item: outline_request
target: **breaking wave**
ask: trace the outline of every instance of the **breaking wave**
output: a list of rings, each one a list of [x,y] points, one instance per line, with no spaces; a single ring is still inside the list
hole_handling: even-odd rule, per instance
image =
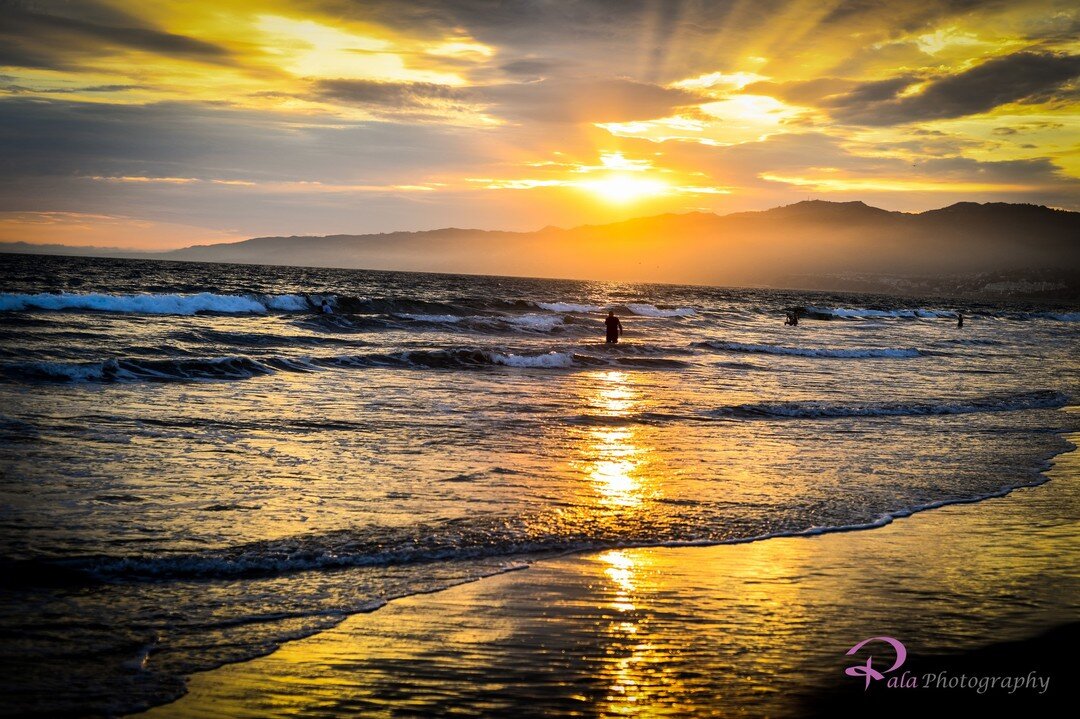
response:
[[[117,358],[94,362],[35,362],[13,363],[0,366],[0,374],[15,382],[61,382],[80,383],[205,381],[216,380],[241,380],[283,372],[312,372],[330,369],[394,368],[403,369],[479,369],[497,367],[536,369],[565,369],[601,366],[619,366],[660,369],[686,367],[686,362],[658,357],[597,356],[578,353],[553,351],[537,354],[462,347],[456,348],[313,357],[252,357],[234,356],[203,358],[179,358],[163,359]]]
[[[144,314],[189,315],[204,312],[236,314],[241,313],[265,313],[269,310],[294,311],[311,309],[306,299],[298,295],[224,295],[204,292],[196,294],[141,294],[119,295],[92,293],[84,294],[62,293],[13,294],[9,293],[0,294],[0,311],[24,311],[30,309],[55,311],[74,310]]]

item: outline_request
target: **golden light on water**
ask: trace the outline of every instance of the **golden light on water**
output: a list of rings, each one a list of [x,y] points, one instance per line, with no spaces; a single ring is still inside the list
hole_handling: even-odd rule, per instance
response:
[[[629,509],[640,507],[645,499],[644,479],[639,471],[647,450],[638,443],[636,435],[638,427],[624,426],[591,428],[586,436],[588,461],[584,466],[585,473],[598,497],[599,504],[606,508]],[[600,384],[588,401],[591,408],[603,417],[621,418],[632,414],[639,399],[638,393],[633,386],[633,376],[625,372],[612,370],[594,375]]]
[[[612,430],[594,430],[592,434],[593,443],[592,448],[598,458],[593,462],[589,476],[601,498],[602,504],[626,507],[637,507],[642,503],[641,483],[635,473],[640,461],[636,458],[640,451],[634,444],[634,431],[626,427]]]

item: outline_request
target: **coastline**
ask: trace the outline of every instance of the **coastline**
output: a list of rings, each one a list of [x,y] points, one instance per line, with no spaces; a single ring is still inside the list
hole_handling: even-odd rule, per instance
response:
[[[1076,630],[1063,626],[1080,619],[1080,540],[1076,528],[1080,497],[1080,454],[1075,449],[1056,456],[1046,482],[976,503],[950,504],[866,531],[835,532],[702,547],[622,549],[541,560],[525,571],[502,574],[432,594],[396,599],[375,613],[354,615],[328,631],[286,644],[270,655],[194,675],[183,698],[138,716],[152,717],[332,716],[345,713],[413,715],[453,712],[464,716],[511,712],[525,716],[556,713],[627,714],[643,709],[660,714],[804,715],[831,711],[863,696],[861,682],[843,675],[847,649],[865,638],[890,634],[906,643],[913,665],[943,656],[959,673],[966,664],[988,672],[996,662],[1028,656],[1014,647],[996,650],[986,646],[1019,641],[1035,657],[1040,647]],[[958,689],[920,692],[930,702],[1001,701],[1000,692],[957,694]],[[1080,445],[1080,434],[1065,437]],[[892,705],[892,694],[877,693]]]

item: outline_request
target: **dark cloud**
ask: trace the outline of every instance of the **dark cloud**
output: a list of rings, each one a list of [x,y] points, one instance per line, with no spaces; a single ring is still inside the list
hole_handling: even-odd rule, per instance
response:
[[[417,173],[436,172],[468,164],[478,153],[468,138],[454,128],[364,121],[345,126],[331,117],[324,126],[312,121],[298,128],[289,117],[279,118],[261,112],[195,103],[170,102],[145,105],[121,105],[21,98],[17,96],[0,101],[0,164],[12,177],[37,175],[166,176],[230,179],[380,183],[415,181]]]
[[[867,82],[858,84],[843,96],[842,102],[851,105],[892,100],[902,91],[915,82],[917,78],[910,75],[902,75],[882,80]]]
[[[439,173],[471,172],[481,177],[492,158],[482,143],[483,133],[436,125],[377,122],[342,124],[331,119],[326,126],[311,122],[298,126],[288,118],[197,103],[167,103],[127,106],[14,97],[0,101],[0,194],[0,211],[69,211],[130,216],[159,221],[249,228],[252,233],[362,228],[380,231],[414,227],[430,220],[417,203],[431,202],[430,193],[395,196],[372,193],[318,193],[300,186],[281,189],[273,183],[318,183],[348,185],[420,184]],[[239,180],[257,183],[253,186],[229,186],[207,182],[183,184],[105,181],[91,178],[128,176]]]
[[[505,63],[500,66],[500,70],[507,74],[517,76],[523,76],[533,78],[538,78],[556,70],[565,63],[558,61],[547,59],[526,58]]]
[[[969,70],[930,81],[924,88],[910,95],[899,94],[916,81],[914,77],[903,77],[881,82],[862,84],[843,94],[824,98],[822,103],[835,118],[848,123],[868,125],[891,125],[919,121],[953,118],[985,112],[1001,105],[1016,102],[1042,102],[1054,99],[1055,92],[1066,83],[1080,75],[1080,56],[1049,53],[1020,52],[988,61]]]
[[[384,82],[365,80],[336,79],[319,81],[315,85],[315,93],[319,98],[379,109],[388,109],[401,110],[427,107],[436,102],[461,102],[469,99],[469,91],[441,84],[420,82],[410,83]]]
[[[22,93],[45,94],[105,93],[142,89],[147,89],[147,86],[131,84],[114,84],[74,87],[50,88],[41,88],[11,84],[0,86],[1,91],[15,94]]]
[[[703,98],[691,92],[623,79],[584,80],[552,79],[478,87],[460,88],[434,83],[406,83],[336,79],[315,82],[313,92],[318,99],[342,102],[367,108],[377,114],[391,115],[458,103],[462,108],[481,106],[489,113],[509,119],[549,123],[617,122],[658,118],[701,102]]]
[[[0,0],[0,11],[3,21],[0,25],[0,65],[57,69],[75,69],[84,60],[99,55],[104,48],[124,48],[215,62],[227,60],[229,52],[219,46],[193,38],[155,29],[132,17],[89,0],[77,3],[38,2],[28,3],[15,0]]]

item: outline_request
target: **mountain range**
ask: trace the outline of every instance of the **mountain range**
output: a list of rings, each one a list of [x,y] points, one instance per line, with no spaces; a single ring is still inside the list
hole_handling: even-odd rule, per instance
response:
[[[157,253],[0,242],[0,251],[151,258],[171,260],[554,277],[624,281],[648,281],[743,286],[774,286],[813,289],[1080,297],[1080,214],[1037,205],[963,202],[918,214],[889,211],[856,202],[807,201],[763,211],[719,215],[708,213],[669,214],[610,224],[516,232],[448,228],[428,231],[354,235],[259,237],[239,242],[197,246]]]

